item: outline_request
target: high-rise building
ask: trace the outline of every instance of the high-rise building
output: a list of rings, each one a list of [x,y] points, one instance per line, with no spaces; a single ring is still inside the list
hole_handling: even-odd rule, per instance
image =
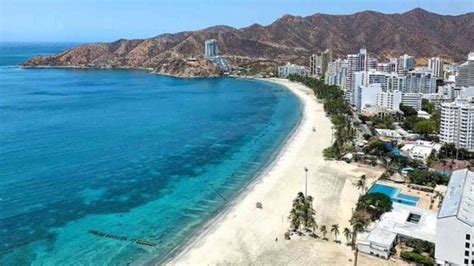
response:
[[[402,92],[397,90],[398,91],[388,92],[381,92],[377,94],[376,103],[377,107],[379,108],[391,110],[396,111],[400,111],[399,107],[401,102],[402,102]]]
[[[474,186],[474,173],[466,169],[454,171],[451,175],[443,201],[438,216],[436,224],[436,241],[435,256],[437,265],[474,265],[474,207],[473,200],[474,194],[473,190]]]
[[[218,56],[218,51],[217,40],[213,39],[211,39],[206,41],[205,42],[205,56],[206,58],[210,58]]]
[[[430,69],[422,68],[421,69],[417,69],[410,71],[406,75],[406,90],[403,92],[411,93],[415,93],[430,94],[436,92],[436,78],[432,74]]]
[[[313,76],[322,77],[320,76],[325,76],[327,71],[328,65],[332,60],[332,50],[330,49],[326,49],[325,51],[318,54],[313,54],[310,58],[310,75]]]
[[[377,67],[378,63],[377,59],[373,58],[368,58],[367,63],[367,69],[370,70],[377,70]]]
[[[411,70],[415,68],[416,62],[414,57],[406,54],[403,55],[399,57],[399,68],[403,70]]]
[[[457,88],[464,87],[474,86],[474,52],[471,52],[468,56],[468,61],[462,64],[458,67],[458,72],[456,78],[456,86]]]
[[[325,84],[330,85],[334,85],[339,86],[342,90],[346,91],[346,85],[348,69],[348,64],[346,60],[338,59],[328,63],[328,69],[325,76]]]
[[[380,84],[371,84],[367,86],[361,85],[360,84],[357,88],[357,99],[355,99],[355,105],[358,112],[362,112],[365,109],[372,107],[376,107],[377,99],[377,94],[382,92],[382,88],[381,88]]]
[[[428,62],[428,66],[432,71],[433,76],[437,78],[442,78],[444,77],[443,60],[438,57],[431,57]]]
[[[441,142],[454,144],[458,148],[463,148],[469,150],[474,151],[474,97],[458,97],[454,102],[441,104],[440,130],[439,137]]]
[[[357,54],[347,54],[348,70],[345,95],[346,100],[355,106],[353,94],[357,88],[356,84],[355,84],[353,79],[354,77],[353,73],[360,71],[367,71],[367,62],[368,58],[366,49],[360,49],[360,52]]]
[[[398,62],[396,58],[390,58],[388,64],[389,68],[388,72],[392,73],[393,72],[397,72],[398,68]]]
[[[314,77],[317,76],[319,71],[318,70],[319,56],[315,54],[312,54],[310,57],[310,68],[309,75]]]

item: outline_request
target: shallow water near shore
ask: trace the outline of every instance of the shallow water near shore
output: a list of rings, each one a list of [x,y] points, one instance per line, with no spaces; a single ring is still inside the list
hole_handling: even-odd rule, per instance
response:
[[[153,263],[164,258],[221,209],[265,166],[298,123],[301,115],[301,107],[297,97],[282,87],[271,83],[226,78],[187,80],[149,74],[145,71],[105,70],[21,69],[15,66],[32,55],[57,53],[73,44],[0,44],[0,264],[9,265],[35,264],[52,265],[76,263],[102,265],[106,264]],[[90,233],[91,229],[113,235],[104,237]],[[137,238],[158,245],[152,246],[136,243]]]

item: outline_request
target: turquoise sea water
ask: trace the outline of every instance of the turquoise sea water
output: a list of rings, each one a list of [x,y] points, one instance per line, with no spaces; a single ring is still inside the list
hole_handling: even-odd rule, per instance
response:
[[[75,44],[11,44],[0,44],[0,265],[52,265],[77,264],[94,265],[141,264],[158,262],[169,256],[171,251],[188,240],[192,233],[220,210],[263,169],[299,121],[301,114],[300,104],[296,97],[282,87],[269,83],[225,78],[213,79],[185,80],[155,75],[139,71],[103,70],[19,69],[17,64],[36,54],[52,54],[70,47]],[[89,230],[96,230],[126,238],[121,240],[93,235]],[[153,247],[137,244],[135,238],[159,244]]]

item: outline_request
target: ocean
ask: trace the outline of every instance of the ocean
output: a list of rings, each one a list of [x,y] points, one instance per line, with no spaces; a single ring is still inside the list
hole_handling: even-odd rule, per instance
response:
[[[200,79],[180,79],[131,70],[53,69],[21,69],[17,65],[35,55],[54,54],[78,44],[70,43],[0,43],[0,265],[62,265],[66,264],[97,265],[152,264],[165,260],[206,222],[224,208],[267,166],[299,122],[302,112],[301,105],[296,96],[281,86],[268,82],[226,78]]]

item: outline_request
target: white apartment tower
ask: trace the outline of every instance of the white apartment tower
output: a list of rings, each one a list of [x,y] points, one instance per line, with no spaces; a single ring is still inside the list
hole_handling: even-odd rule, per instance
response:
[[[330,49],[326,49],[325,51],[318,54],[313,54],[310,58],[310,75],[313,76],[318,77],[325,76],[328,68],[328,64],[332,61],[332,50]]]
[[[355,105],[354,100],[353,94],[357,88],[356,84],[354,84],[353,75],[356,72],[363,71],[367,71],[367,62],[368,58],[366,49],[360,49],[360,52],[357,54],[347,54],[348,69],[346,85],[346,90],[345,94],[346,100],[350,102],[351,104]]]
[[[440,133],[439,132],[440,141],[444,143],[452,143],[458,148],[463,148],[474,152],[474,97],[470,97],[464,98],[458,97],[454,102],[441,104]]]
[[[206,58],[210,58],[218,56],[218,51],[217,40],[213,39],[211,39],[205,41],[205,56]]]
[[[432,70],[433,76],[439,78],[443,78],[444,74],[443,65],[443,60],[438,57],[433,57],[429,59],[428,63],[428,67]]]
[[[436,244],[435,253],[436,263],[440,265],[474,265],[474,173],[466,169],[455,171],[452,173],[442,205],[438,215],[436,227]]]
[[[460,88],[461,87],[465,87],[474,86],[474,52],[470,52],[468,56],[468,61],[460,65],[458,69],[458,74],[456,78],[456,87]]]
[[[430,69],[417,69],[412,71],[408,71],[406,78],[406,88],[405,92],[411,93],[415,93],[430,94],[436,92],[436,78],[432,74]]]
[[[400,56],[399,61],[399,68],[405,70],[411,70],[415,68],[416,62],[414,57],[406,54]]]
[[[392,92],[382,92],[378,93],[376,99],[376,103],[377,107],[390,110],[399,111],[399,107],[401,102],[402,102],[402,92],[400,91],[394,91]]]

